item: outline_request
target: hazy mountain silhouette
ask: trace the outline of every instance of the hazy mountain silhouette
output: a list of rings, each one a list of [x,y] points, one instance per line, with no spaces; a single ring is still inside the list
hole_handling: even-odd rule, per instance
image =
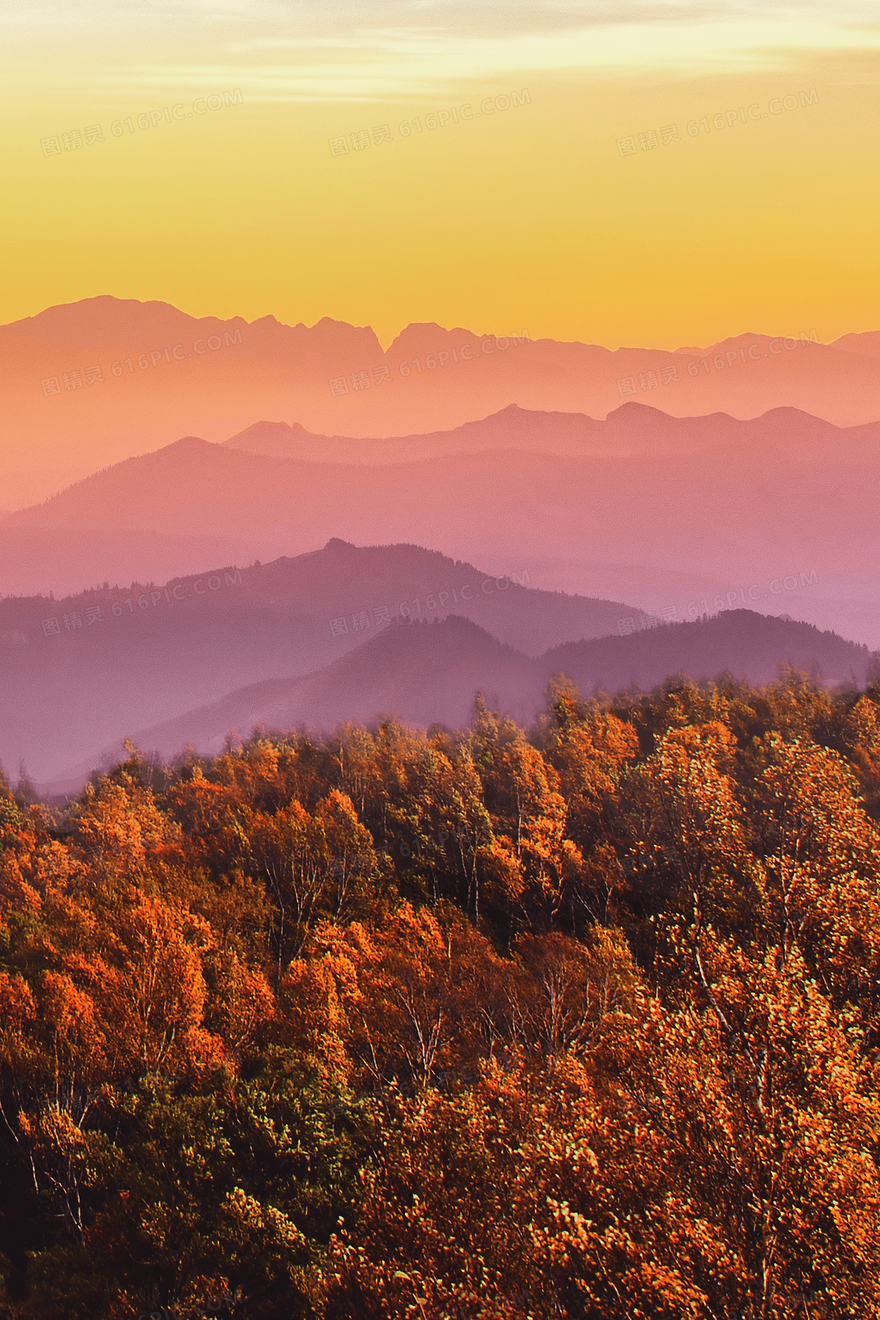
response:
[[[880,357],[880,331],[867,332],[847,334],[839,338],[832,343],[831,347],[867,356]]]
[[[471,716],[474,694],[483,689],[490,701],[526,722],[534,716],[540,696],[540,663],[503,644],[468,619],[452,616],[439,623],[404,621],[389,626],[357,649],[321,671],[299,678],[252,685],[178,719],[164,722],[137,734],[143,746],[170,757],[190,743],[200,750],[220,749],[228,732],[248,734],[257,725],[284,731],[303,724],[314,731],[331,731],[342,718],[368,722],[378,716],[393,716],[417,724],[443,723],[452,728],[465,726]],[[105,762],[116,754],[116,746],[104,751]],[[82,763],[79,774],[88,773],[88,763]]]
[[[615,636],[563,644],[547,651],[540,659],[545,672],[565,672],[586,694],[600,689],[610,692],[634,685],[646,691],[668,676],[684,673],[696,680],[714,678],[725,671],[756,685],[777,679],[780,665],[788,665],[835,685],[846,683],[863,686],[872,652],[829,631],[821,631],[808,624],[784,618],[770,617],[745,609],[735,609],[693,622],[643,628],[626,637]]]
[[[424,324],[406,326],[384,353],[373,331],[324,318],[312,326],[285,326],[270,316],[252,322],[191,317],[166,303],[100,297],[56,307],[0,328],[0,355],[5,364],[4,411],[10,439],[0,462],[4,502],[17,508],[105,465],[170,442],[189,430],[216,442],[242,431],[260,417],[291,417],[316,435],[385,436],[450,429],[514,403],[525,409],[552,409],[603,417],[630,397],[657,405],[670,415],[689,416],[724,411],[738,417],[754,417],[785,404],[841,424],[865,423],[880,417],[880,369],[873,335],[845,336],[833,346],[756,334],[740,335],[694,353],[526,339],[523,327],[496,327],[488,334]]]
[[[867,649],[807,625],[741,610],[691,623],[652,628],[624,637],[608,637],[566,644],[533,659],[493,638],[474,622],[453,615],[437,623],[404,621],[391,625],[322,670],[299,678],[274,680],[236,690],[217,701],[134,732],[131,736],[142,749],[170,759],[189,744],[204,755],[220,751],[228,735],[247,737],[257,725],[281,732],[303,725],[315,731],[329,731],[345,719],[368,722],[388,714],[423,727],[437,722],[456,729],[468,723],[477,691],[482,691],[490,705],[527,724],[543,707],[549,678],[562,672],[574,679],[585,695],[601,689],[611,693],[634,685],[647,690],[671,675],[687,674],[696,679],[717,677],[725,671],[754,683],[771,682],[787,664],[833,683],[863,684],[871,657]],[[107,767],[125,754],[119,739],[61,775],[54,789],[80,782],[101,762]]]
[[[310,461],[377,465],[424,460],[447,455],[516,448],[530,453],[614,457],[670,457],[727,447],[770,446],[807,461],[821,461],[840,454],[876,453],[880,447],[880,421],[849,428],[840,428],[792,407],[775,408],[757,418],[741,420],[722,413],[696,417],[674,417],[642,403],[627,402],[599,421],[581,414],[527,410],[513,404],[495,414],[448,431],[380,439],[314,435],[298,423],[259,422],[225,442],[226,447],[261,455]]]
[[[180,550],[179,574],[221,562],[303,553],[335,536],[363,545],[398,541],[429,545],[503,575],[529,570],[531,583],[585,595],[630,600],[641,609],[679,620],[734,603],[793,614],[875,645],[880,639],[875,605],[880,584],[880,539],[874,494],[880,441],[878,424],[842,429],[787,407],[745,423],[722,415],[679,420],[631,402],[605,420],[509,410],[463,430],[474,450],[462,453],[462,433],[425,439],[455,451],[395,464],[322,462],[257,454],[191,437],[96,473],[41,505],[11,514],[0,527],[0,591],[30,594],[37,590],[71,591],[97,580],[119,581],[113,550],[122,544],[125,565],[142,553],[144,568],[135,575],[165,578],[175,544]],[[575,453],[531,452],[526,448],[565,442]],[[36,553],[30,563],[21,545],[27,528]],[[519,447],[502,449],[510,425]],[[604,446],[604,452],[577,450],[582,445]]]
[[[503,642],[536,656],[552,642],[608,634],[631,606],[536,590],[409,544],[358,548],[334,538],[323,550],[258,566],[227,568],[165,584],[96,589],[65,599],[29,598],[0,600],[0,760],[12,775],[23,758],[33,776],[42,781],[129,730],[170,718],[255,682],[319,670],[407,611],[418,617],[443,617],[452,612],[470,615]]]

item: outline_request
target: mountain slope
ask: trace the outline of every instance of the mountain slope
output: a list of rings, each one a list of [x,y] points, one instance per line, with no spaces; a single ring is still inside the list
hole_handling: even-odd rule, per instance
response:
[[[336,539],[317,552],[248,567],[229,565],[212,573],[120,589],[109,587],[58,600],[34,598],[0,600],[0,761],[13,776],[23,758],[31,774],[41,781],[129,730],[172,718],[249,684],[321,669],[396,618],[466,614],[503,642],[535,655],[553,641],[607,634],[630,606],[542,591],[504,577],[488,576],[473,566],[409,544],[359,548]]]
[[[242,431],[258,417],[293,417],[312,433],[339,436],[393,436],[450,429],[513,404],[532,410],[559,410],[603,418],[629,398],[651,403],[678,417],[725,412],[736,417],[755,417],[776,406],[792,406],[841,425],[870,422],[880,416],[880,363],[869,337],[845,336],[846,346],[744,334],[694,353],[529,339],[517,326],[502,335],[427,324],[408,325],[384,353],[373,331],[324,318],[312,326],[285,326],[270,316],[252,322],[191,317],[168,304],[100,297],[57,307],[0,328],[0,356],[6,372],[2,398],[7,437],[0,463],[4,504],[19,508],[109,463],[156,448],[192,431],[216,442]]]
[[[781,665],[788,665],[833,683],[864,684],[872,652],[829,632],[790,619],[769,617],[739,608],[692,623],[673,624],[642,630],[625,637],[612,637],[562,644],[540,657],[544,672],[565,672],[586,694],[598,689],[611,692],[633,685],[647,691],[670,675],[685,673],[694,679],[713,678],[726,671],[755,685],[775,680]]]
[[[833,682],[864,683],[870,656],[867,649],[806,625],[740,610],[692,623],[657,628],[624,637],[606,637],[558,646],[533,659],[499,642],[474,623],[454,615],[435,623],[404,621],[389,625],[356,649],[322,669],[298,678],[275,680],[233,691],[216,701],[137,730],[130,724],[130,735],[141,748],[171,759],[189,743],[205,755],[219,751],[228,735],[247,737],[257,725],[282,732],[301,725],[326,732],[345,720],[369,722],[389,714],[423,727],[438,722],[454,729],[469,721],[475,694],[480,690],[493,706],[528,724],[544,706],[546,684],[560,672],[574,679],[586,695],[599,688],[611,693],[635,685],[648,690],[671,675],[686,673],[695,678],[713,678],[725,671],[755,684],[771,681],[787,663]],[[76,788],[97,765],[109,766],[124,755],[121,735],[60,775],[51,791]]]
[[[611,411],[603,422],[581,414],[530,410],[512,405],[488,417],[446,431],[381,439],[313,435],[298,423],[259,422],[225,442],[225,447],[260,455],[305,461],[381,465],[496,449],[517,449],[532,453],[588,456],[665,458],[732,447],[771,447],[806,462],[827,460],[830,456],[851,461],[861,453],[880,453],[880,422],[842,429],[793,407],[775,408],[757,418],[741,420],[722,413],[692,417],[674,417],[644,403],[628,402]]]
[[[735,603],[794,614],[876,645],[880,640],[876,611],[880,541],[874,493],[880,461],[880,436],[876,425],[841,431],[792,409],[779,409],[750,424],[715,418],[679,420],[630,404],[605,423],[595,423],[641,446],[642,452],[556,455],[497,448],[441,455],[405,463],[361,466],[265,456],[190,438],[106,469],[39,506],[13,513],[0,528],[0,591],[30,593],[55,569],[63,584],[120,579],[113,561],[96,565],[95,538],[125,538],[153,554],[156,538],[181,539],[184,568],[208,567],[220,557],[196,559],[201,546],[229,546],[238,560],[304,553],[336,536],[361,545],[393,541],[432,545],[452,557],[484,564],[494,575],[530,574],[530,582],[594,597],[627,599],[643,610],[676,620]],[[26,528],[51,531],[32,570],[4,550]],[[670,446],[698,443],[701,448],[669,453]],[[80,560],[79,544],[84,536],[90,548]]]
[[[303,724],[313,731],[330,731],[343,719],[366,722],[389,715],[416,724],[442,723],[451,728],[463,727],[471,717],[474,694],[481,689],[492,703],[528,722],[536,715],[542,691],[538,663],[496,640],[475,623],[453,615],[440,623],[404,621],[387,627],[356,650],[318,672],[296,679],[274,681],[242,689],[211,705],[137,734],[144,746],[170,757],[187,744],[218,750],[229,731],[246,736],[257,724],[283,731]]]

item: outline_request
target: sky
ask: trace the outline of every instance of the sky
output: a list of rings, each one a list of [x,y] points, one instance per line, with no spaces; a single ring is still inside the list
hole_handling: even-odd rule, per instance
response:
[[[192,314],[313,323],[325,316],[373,327],[385,345],[409,322],[431,321],[476,331],[663,348],[708,344],[747,331],[786,335],[816,332],[820,340],[878,328],[880,12],[874,2],[724,3],[451,3],[339,0],[322,3],[196,2],[38,4],[4,0],[0,4],[0,108],[4,127],[4,203],[0,212],[0,323],[33,315],[48,306],[101,294],[166,301]]]

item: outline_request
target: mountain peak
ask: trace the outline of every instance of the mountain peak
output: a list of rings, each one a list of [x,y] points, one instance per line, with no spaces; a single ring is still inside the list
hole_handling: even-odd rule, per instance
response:
[[[198,436],[189,435],[180,438],[165,448],[170,449],[182,449],[192,450],[198,447],[216,447],[210,442]]]
[[[623,419],[635,416],[645,417],[649,415],[656,417],[661,417],[666,421],[672,420],[670,415],[655,407],[636,401],[627,401],[609,412],[606,417],[606,422],[612,418]]]

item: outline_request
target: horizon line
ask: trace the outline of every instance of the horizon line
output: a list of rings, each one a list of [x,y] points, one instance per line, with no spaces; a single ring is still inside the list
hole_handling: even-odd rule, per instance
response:
[[[370,331],[385,354],[407,330],[418,327],[435,328],[445,333],[460,331],[482,338],[497,336],[495,331],[475,331],[463,325],[444,325],[434,320],[410,320],[385,344],[371,324],[364,325],[325,314],[310,325],[303,321],[292,323],[281,320],[271,311],[249,321],[238,314],[226,317],[210,314],[199,316],[163,299],[126,297],[104,292],[65,302],[52,303],[29,315],[0,323],[0,329],[11,328],[41,318],[54,311],[105,301],[121,304],[135,304],[139,307],[155,306],[165,308],[196,321],[214,321],[228,325],[238,322],[251,326],[267,321],[273,321],[282,328],[312,331],[326,322],[353,330]],[[531,343],[575,344],[614,353],[636,349],[641,351],[675,353],[703,353],[724,344],[747,337],[758,339],[791,338],[813,343],[822,347],[834,347],[847,338],[880,333],[879,327],[866,330],[850,330],[832,340],[824,341],[814,337],[818,332],[814,329],[798,331],[795,335],[774,335],[765,331],[741,330],[705,345],[679,345],[675,348],[659,347],[633,343],[612,347],[594,340],[557,338],[545,335],[532,339],[525,328],[510,333]]]

